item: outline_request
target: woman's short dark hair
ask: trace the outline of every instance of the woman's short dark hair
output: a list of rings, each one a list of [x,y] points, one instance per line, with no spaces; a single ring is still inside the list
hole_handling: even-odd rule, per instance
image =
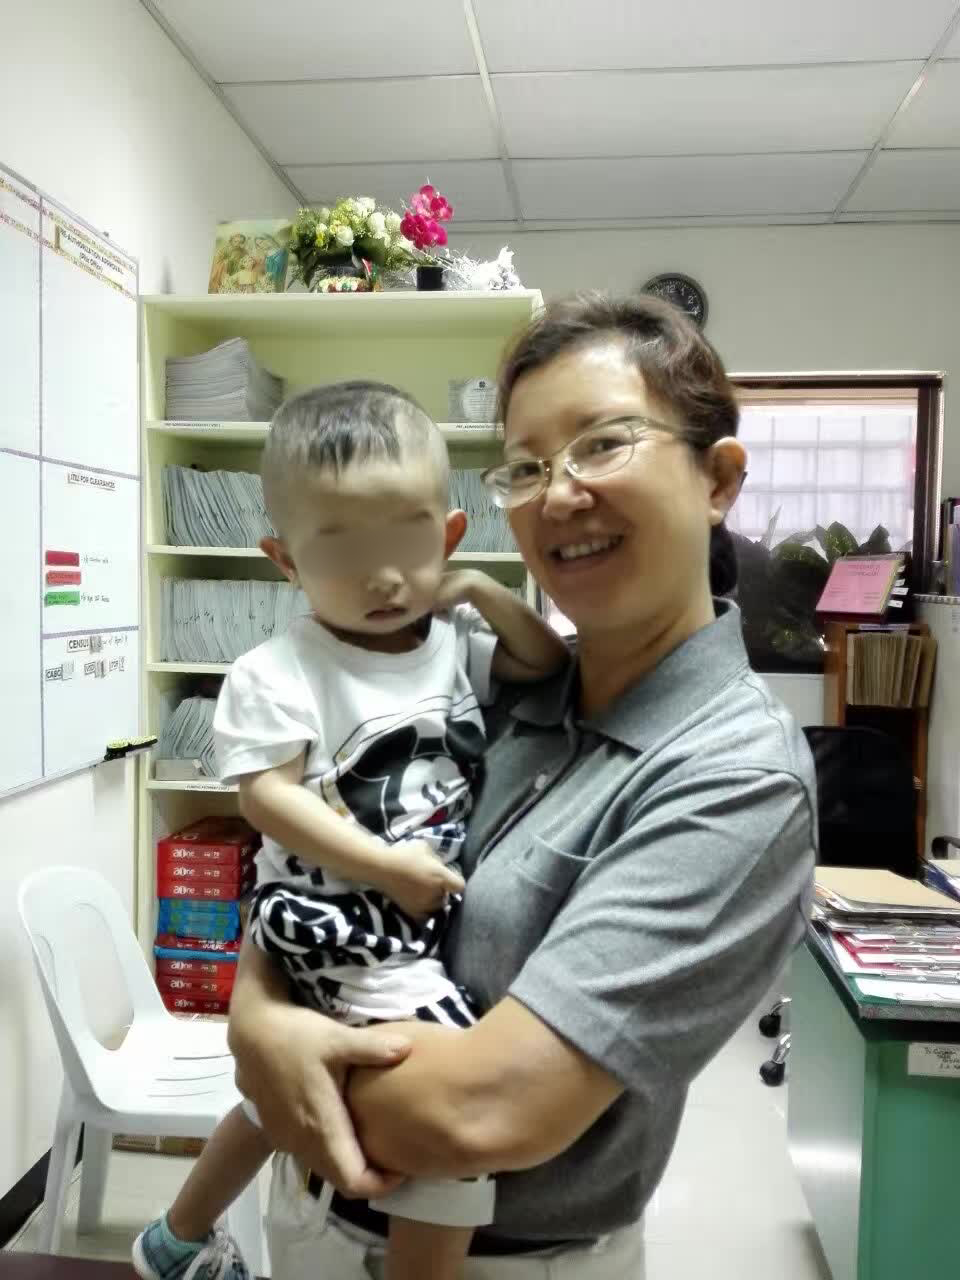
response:
[[[508,350],[499,375],[499,419],[504,422],[515,385],[525,375],[543,367],[562,355],[609,340],[622,342],[627,360],[641,375],[652,396],[672,409],[682,426],[684,439],[694,450],[705,450],[719,439],[736,434],[740,415],[735,394],[719,355],[693,322],[677,306],[650,295],[636,294],[619,297],[599,292],[576,295],[549,303]]]

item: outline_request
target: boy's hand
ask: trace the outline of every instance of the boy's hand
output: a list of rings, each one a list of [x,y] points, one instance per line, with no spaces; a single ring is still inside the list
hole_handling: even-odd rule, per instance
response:
[[[423,919],[440,908],[449,894],[461,892],[465,886],[464,878],[455,870],[445,865],[425,840],[402,841],[388,851],[389,869],[383,881],[384,891],[405,913],[415,919]]]
[[[463,603],[474,603],[478,580],[487,577],[481,571],[468,569],[448,571],[444,574],[438,587],[434,602],[434,609],[439,612]]]

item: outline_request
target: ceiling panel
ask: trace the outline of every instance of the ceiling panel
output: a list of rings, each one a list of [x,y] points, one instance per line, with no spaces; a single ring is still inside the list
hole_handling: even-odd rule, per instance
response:
[[[919,61],[864,66],[818,67],[772,70],[630,73],[602,72],[494,77],[494,86],[511,155],[527,157],[683,154],[718,152],[857,149],[871,147],[921,70]]]
[[[314,0],[285,0],[267,5],[261,0],[154,0],[157,8],[186,43],[210,75],[217,81],[302,79],[476,73],[476,64],[460,5],[429,0],[404,0],[403,5],[376,0],[362,14],[345,10],[339,19]]]
[[[462,163],[448,162],[402,165],[363,165],[289,167],[287,173],[312,204],[330,204],[341,195],[368,195],[399,211],[403,202],[426,181],[433,183],[449,198],[455,209],[455,220],[450,230],[455,233],[458,221],[512,220],[515,216],[500,163],[496,160]]]
[[[491,72],[518,71],[734,65],[927,58],[953,15],[956,0],[804,0],[803,4],[772,3],[768,0],[671,0],[663,5],[642,0],[502,0],[473,0],[485,52]]]
[[[923,86],[896,122],[887,141],[889,145],[896,147],[927,147],[960,146],[960,62],[942,62],[932,68]],[[960,155],[955,162],[960,163]]]
[[[303,165],[315,163],[359,163],[391,160],[428,162],[444,159],[473,159],[497,157],[498,146],[478,77],[459,77],[382,81],[373,83],[331,82],[320,84],[250,85],[230,86],[224,91],[249,126],[281,165]]]
[[[868,153],[850,152],[813,155],[627,159],[614,166],[603,160],[536,160],[515,162],[513,167],[525,218],[532,220],[573,219],[608,219],[795,214],[833,211]]]
[[[960,152],[930,149],[925,151],[885,151],[880,154],[848,206],[848,212],[917,211],[960,211]]]

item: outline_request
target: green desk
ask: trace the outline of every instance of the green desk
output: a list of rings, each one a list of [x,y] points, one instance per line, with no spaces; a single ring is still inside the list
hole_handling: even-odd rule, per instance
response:
[[[843,974],[822,938],[813,929],[794,960],[791,985],[788,1128],[791,1153],[834,1280],[956,1280],[960,1275],[960,1078],[910,1074],[907,1067],[910,1043],[960,1044],[960,1009],[899,1006],[863,999]]]

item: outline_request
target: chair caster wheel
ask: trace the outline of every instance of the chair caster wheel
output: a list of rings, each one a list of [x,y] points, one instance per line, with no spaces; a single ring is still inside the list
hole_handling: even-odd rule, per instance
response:
[[[765,1084],[771,1087],[775,1087],[781,1085],[785,1078],[785,1063],[772,1060],[768,1060],[761,1065],[760,1072],[760,1077]]]
[[[779,1012],[765,1014],[759,1019],[758,1026],[762,1035],[769,1038],[775,1038],[779,1036],[781,1029],[782,1018]]]

